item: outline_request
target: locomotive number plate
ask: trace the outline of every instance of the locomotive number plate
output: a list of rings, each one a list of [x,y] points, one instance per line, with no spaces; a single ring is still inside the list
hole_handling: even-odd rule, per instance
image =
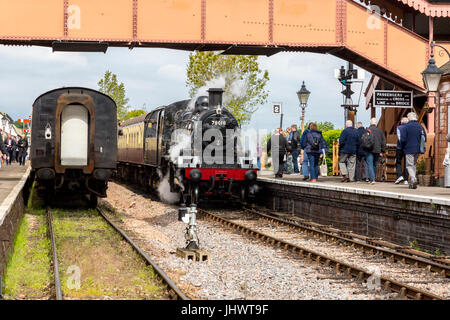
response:
[[[224,120],[211,120],[210,124],[213,126],[224,126],[226,125],[226,121]]]

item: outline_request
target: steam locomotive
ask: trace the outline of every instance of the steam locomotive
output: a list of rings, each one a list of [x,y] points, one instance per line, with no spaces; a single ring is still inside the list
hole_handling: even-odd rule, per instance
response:
[[[67,87],[50,91],[39,96],[33,104],[31,144],[31,163],[32,169],[38,183],[41,195],[50,201],[55,192],[66,192],[90,195],[91,204],[95,207],[98,197],[106,197],[107,182],[116,166],[117,142],[117,112],[115,102],[108,96],[91,89],[75,87]]]
[[[193,104],[190,100],[184,100],[160,107],[143,115],[124,122],[119,128],[117,174],[119,178],[143,185],[153,189],[158,188],[162,197],[166,196],[170,193],[177,195],[174,202],[190,205],[213,199],[247,201],[255,197],[259,190],[257,183],[257,167],[253,158],[246,156],[239,139],[240,126],[236,118],[222,105],[223,89],[212,88],[208,90],[209,96],[199,96]]]

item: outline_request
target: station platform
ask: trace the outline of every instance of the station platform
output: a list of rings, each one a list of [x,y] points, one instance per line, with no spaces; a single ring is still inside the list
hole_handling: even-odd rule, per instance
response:
[[[377,182],[373,185],[365,182],[359,182],[341,183],[341,177],[319,177],[317,182],[303,181],[303,175],[283,175],[283,178],[275,178],[273,171],[259,171],[258,180],[262,187],[262,193],[258,198],[258,203],[272,210],[294,215],[321,224],[335,227],[341,230],[353,232],[367,237],[382,239],[404,246],[413,246],[431,252],[438,250],[450,255],[450,188],[420,186],[416,189],[409,189],[407,185],[388,182]]]
[[[8,253],[12,247],[14,239],[14,235],[20,219],[23,214],[25,206],[24,201],[24,187],[29,180],[28,180],[31,170],[29,160],[25,166],[14,163],[9,166],[3,166],[0,169],[0,278],[2,276]]]
[[[303,181],[303,175],[284,174],[282,178],[275,178],[273,171],[259,171],[258,176],[259,180],[270,180],[277,183],[312,188],[318,188],[352,193],[404,200],[423,202],[431,204],[431,203],[450,206],[450,188],[418,186],[418,189],[409,189],[408,185],[404,185],[403,182],[397,185],[392,182],[377,182],[374,184],[369,184],[366,182],[341,182],[342,177],[337,176],[319,177],[318,182]]]

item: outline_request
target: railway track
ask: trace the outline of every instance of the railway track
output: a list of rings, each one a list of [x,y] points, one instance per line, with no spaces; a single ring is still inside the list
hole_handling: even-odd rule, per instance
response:
[[[362,283],[366,283],[379,281],[380,288],[396,293],[401,298],[424,300],[441,300],[445,298],[428,291],[385,276],[377,275],[375,278],[373,273],[346,261],[337,258],[313,249],[310,246],[300,245],[294,241],[298,233],[292,226],[283,231],[278,233],[277,226],[272,225],[272,228],[268,228],[269,232],[255,219],[238,223],[230,219],[237,219],[242,220],[242,212],[230,218],[226,218],[219,214],[200,209],[198,215],[212,221],[218,222],[227,227],[276,247],[284,249],[299,256],[323,265],[329,267],[334,268],[335,272],[357,280]],[[281,236],[276,237],[268,233],[274,233]]]
[[[99,214],[123,239],[129,243],[132,247],[146,263],[148,265],[152,267],[155,272],[162,281],[166,285],[169,297],[174,300],[188,300],[188,298],[156,263],[122,230],[107,217],[101,209],[97,207],[96,209]],[[52,260],[54,275],[55,299],[58,300],[63,300],[63,296],[61,286],[58,263],[58,257],[56,248],[55,237],[53,226],[53,220],[51,212],[49,208],[46,208],[46,214],[49,237],[51,241],[52,253]]]
[[[317,238],[353,247],[385,258],[395,262],[399,262],[412,265],[419,268],[423,268],[430,272],[438,273],[446,278],[450,278],[450,257],[442,256],[437,256],[416,250],[409,246],[402,246],[385,241],[379,238],[372,238],[356,234],[350,231],[344,231],[328,226],[316,223],[302,218],[287,214],[271,211],[265,208],[257,207],[259,208],[245,207],[245,212],[256,215],[261,219],[273,224],[286,226],[306,233]]]
[[[46,211],[46,217],[48,234],[51,242],[52,254],[52,261],[54,277],[55,296],[56,300],[63,300],[61,284],[60,279],[58,259],[56,248],[56,244],[55,239],[53,225],[53,218],[50,210],[47,206]]]

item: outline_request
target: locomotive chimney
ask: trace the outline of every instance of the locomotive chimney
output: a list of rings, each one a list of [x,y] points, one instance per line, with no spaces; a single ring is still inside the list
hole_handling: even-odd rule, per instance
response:
[[[208,90],[209,96],[209,105],[210,109],[217,108],[219,105],[221,108],[222,104],[222,99],[224,90],[220,88],[211,88]]]

